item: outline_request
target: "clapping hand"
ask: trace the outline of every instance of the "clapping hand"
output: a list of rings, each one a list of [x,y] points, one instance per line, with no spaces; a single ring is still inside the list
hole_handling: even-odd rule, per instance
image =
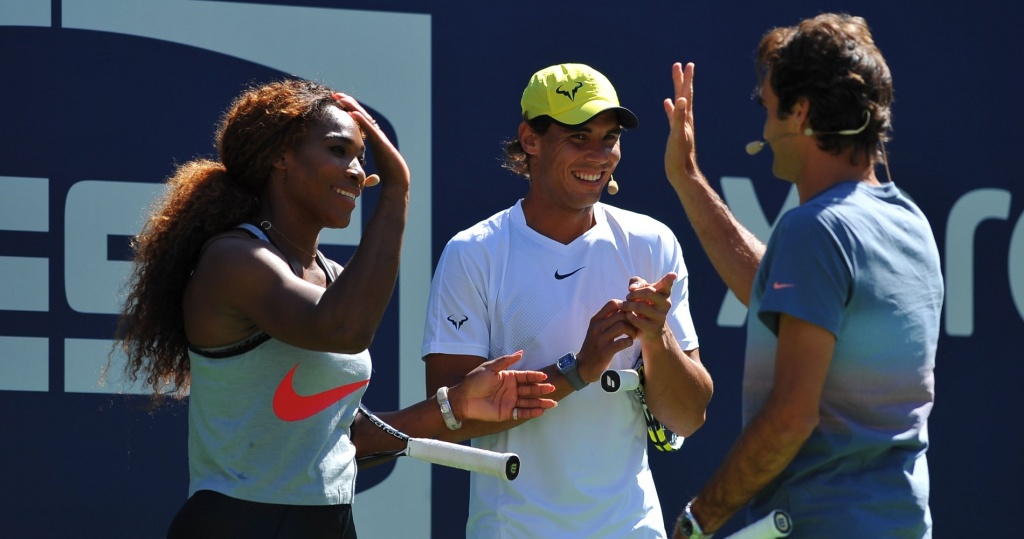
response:
[[[637,328],[637,338],[644,342],[652,343],[660,339],[665,331],[665,324],[668,313],[671,307],[671,297],[672,287],[678,275],[671,272],[663,276],[658,282],[650,284],[640,277],[632,277],[628,286],[629,291],[621,307],[628,322]]]

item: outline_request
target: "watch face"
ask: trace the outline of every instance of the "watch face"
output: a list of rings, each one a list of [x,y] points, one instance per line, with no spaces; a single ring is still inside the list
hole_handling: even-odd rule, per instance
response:
[[[680,522],[680,528],[683,536],[689,538],[693,536],[694,530],[693,522],[688,518],[683,518]]]
[[[560,357],[557,362],[557,368],[561,371],[571,368],[574,362],[573,355],[567,355]]]

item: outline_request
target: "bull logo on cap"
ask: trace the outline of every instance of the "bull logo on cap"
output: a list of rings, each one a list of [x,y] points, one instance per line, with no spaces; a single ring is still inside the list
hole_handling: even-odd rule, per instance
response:
[[[564,95],[570,99],[570,101],[574,101],[574,97],[579,89],[584,86],[584,82],[577,82],[575,87],[571,90],[563,90],[561,85],[556,89],[556,93]]]

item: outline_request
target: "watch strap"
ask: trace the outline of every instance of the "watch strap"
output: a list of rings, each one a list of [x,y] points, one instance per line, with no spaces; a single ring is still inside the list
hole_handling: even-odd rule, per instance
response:
[[[689,539],[712,539],[714,534],[705,534],[696,518],[692,512],[691,508],[693,501],[692,499],[685,507],[677,522],[677,526],[683,537]]]
[[[578,369],[578,362],[575,355],[570,352],[558,360],[556,364],[560,373],[563,374],[571,386],[576,391],[582,390],[589,385],[582,377]],[[561,367],[563,363],[569,363],[569,366],[565,368]]]

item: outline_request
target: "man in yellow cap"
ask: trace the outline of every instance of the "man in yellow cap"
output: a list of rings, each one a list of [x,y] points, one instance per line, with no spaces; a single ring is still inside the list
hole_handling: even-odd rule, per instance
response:
[[[455,383],[487,358],[522,350],[521,368],[547,371],[560,405],[538,419],[490,424],[469,421],[451,425],[450,440],[472,439],[477,447],[518,453],[524,465],[516,481],[507,482],[478,475],[471,477],[468,538],[649,538],[666,536],[664,520],[647,460],[647,428],[640,401],[631,393],[608,393],[595,383],[606,369],[644,368],[645,399],[650,412],[671,431],[688,436],[702,425],[713,382],[699,359],[698,342],[688,307],[688,276],[679,244],[669,228],[651,218],[598,202],[620,159],[620,139],[624,128],[637,127],[637,116],[620,105],[614,88],[604,75],[583,64],[561,64],[536,72],[522,95],[523,118],[517,139],[507,144],[505,167],[530,181],[525,197],[509,208],[456,235],[446,246],[434,275],[422,349],[426,364],[428,394]]]

